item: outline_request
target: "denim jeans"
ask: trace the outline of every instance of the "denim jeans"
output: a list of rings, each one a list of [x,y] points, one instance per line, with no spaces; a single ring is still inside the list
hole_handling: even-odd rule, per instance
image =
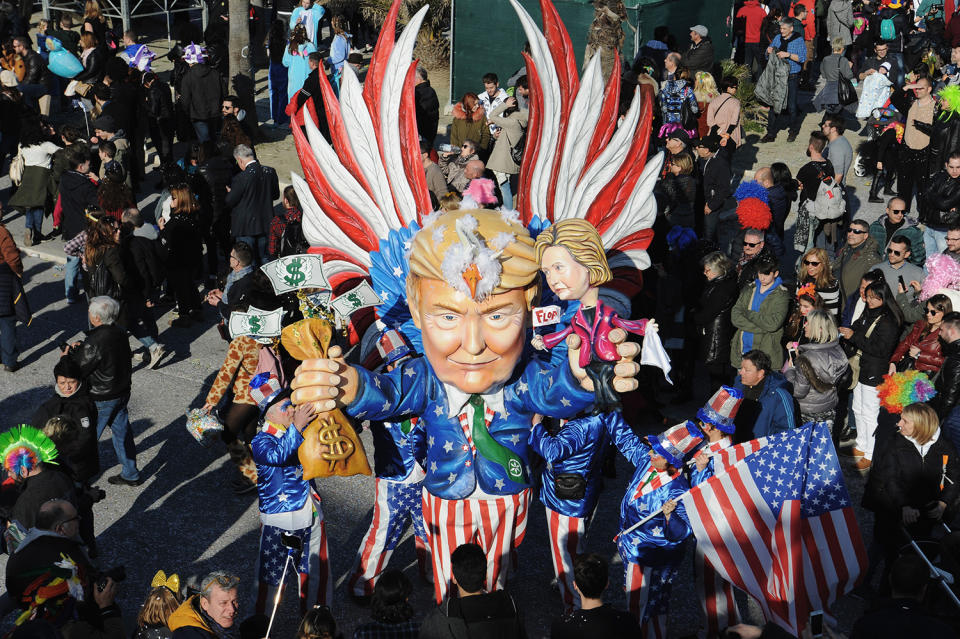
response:
[[[513,197],[509,176],[507,176],[507,180],[499,184],[503,200],[503,206],[507,209],[513,209]]]
[[[241,236],[235,239],[239,242],[243,242],[248,244],[253,250],[255,261],[258,265],[262,264],[269,260],[267,253],[267,248],[268,240],[267,235],[258,235],[256,236]]]
[[[927,226],[923,232],[923,237],[924,247],[928,256],[945,251],[947,247],[946,242],[946,230],[939,230]]]
[[[4,365],[13,367],[16,364],[19,352],[17,347],[16,332],[16,315],[0,316],[0,361]]]
[[[198,142],[202,143],[214,139],[216,132],[211,130],[211,120],[192,120],[192,123]]]
[[[744,63],[750,72],[752,79],[756,79],[762,70],[765,63],[766,59],[761,52],[761,48],[759,43],[744,43]],[[753,71],[753,62],[756,61],[757,71]]]
[[[801,122],[799,116],[797,97],[798,93],[799,73],[792,73],[788,76],[787,89],[787,107],[786,112],[779,113],[775,116],[772,115],[768,116],[768,127],[767,131],[768,135],[776,135],[778,128],[779,122],[786,114],[788,118],[788,126],[790,131],[798,133]]]
[[[95,401],[98,413],[97,435],[99,439],[107,426],[111,428],[114,449],[122,468],[121,475],[124,479],[136,482],[139,478],[139,472],[136,465],[136,450],[132,430],[129,423],[128,410],[129,392],[119,398],[101,401]]]
[[[38,208],[30,208],[25,211],[25,225],[28,230],[31,229],[35,230],[37,234],[41,233],[44,209],[42,207]]]
[[[81,278],[81,261],[79,257],[67,256],[64,277],[66,298],[69,303],[74,303],[80,300],[80,294],[82,293]]]

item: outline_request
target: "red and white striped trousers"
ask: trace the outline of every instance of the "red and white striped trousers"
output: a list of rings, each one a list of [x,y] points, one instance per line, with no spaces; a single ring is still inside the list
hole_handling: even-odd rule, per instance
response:
[[[701,606],[706,618],[706,637],[711,639],[719,636],[722,630],[731,625],[740,624],[740,617],[732,585],[723,579],[710,564],[705,561],[701,547],[697,545],[694,557],[697,589]]]
[[[511,551],[520,545],[525,533],[530,496],[530,488],[517,494],[495,497],[448,500],[437,497],[424,488],[422,496],[424,522],[433,565],[435,597],[438,606],[449,591],[452,573],[450,557],[455,549],[464,543],[476,543],[485,551],[487,561],[486,591],[490,592],[503,587],[510,567]]]
[[[550,538],[550,549],[554,570],[564,607],[564,612],[569,613],[581,606],[580,598],[574,587],[574,563],[576,559],[584,550],[586,531],[589,519],[565,516],[545,506],[545,510]]]
[[[678,571],[675,565],[653,567],[625,562],[625,588],[627,595],[628,611],[636,617],[641,627],[641,636],[645,639],[666,639],[669,599],[673,581]]]

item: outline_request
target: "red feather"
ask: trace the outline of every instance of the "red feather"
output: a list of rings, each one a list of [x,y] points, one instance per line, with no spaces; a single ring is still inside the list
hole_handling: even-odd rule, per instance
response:
[[[365,79],[363,95],[372,119],[378,142],[380,141],[380,123],[379,112],[381,91],[388,61],[394,48],[397,18],[403,0],[394,0],[381,28],[377,43],[375,47]]]
[[[416,110],[414,96],[415,76],[418,60],[414,60],[409,67],[400,101],[399,118],[401,150],[406,178],[414,197],[417,208],[417,221],[419,222],[423,214],[428,213],[432,211],[431,201],[424,171],[420,156],[420,146],[416,120]],[[401,217],[400,224],[406,227],[406,223]],[[397,215],[401,215],[398,208]]]
[[[529,112],[526,142],[519,174],[519,191],[521,195],[518,199],[517,209],[521,214],[521,218],[524,224],[529,224],[533,216],[532,204],[529,200],[531,174],[540,150],[540,142],[543,124],[542,119],[543,101],[540,78],[532,59],[527,53],[523,53],[526,63],[529,94]]]
[[[598,123],[591,141],[582,172],[578,178],[582,177],[591,164],[604,150],[615,132],[619,111],[620,81],[612,81],[620,76],[621,63],[618,55],[614,60],[614,66],[607,85]]]

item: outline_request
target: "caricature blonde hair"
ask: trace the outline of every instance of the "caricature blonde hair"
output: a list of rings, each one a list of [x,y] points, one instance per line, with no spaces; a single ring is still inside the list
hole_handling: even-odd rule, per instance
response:
[[[601,238],[594,226],[585,220],[576,218],[570,218],[555,223],[539,234],[535,243],[536,258],[539,265],[546,249],[552,246],[563,246],[577,262],[588,269],[590,277],[589,282],[590,286],[598,286],[611,280],[612,274],[607,261]]]
[[[526,299],[528,310],[533,306],[539,295],[539,265],[535,255],[532,238],[518,220],[494,210],[479,209],[443,212],[424,220],[424,227],[412,239],[409,257],[410,269],[406,284],[408,303],[413,311],[419,306],[420,279],[446,281],[442,264],[448,249],[460,241],[455,228],[456,220],[471,215],[477,222],[475,233],[487,247],[500,252],[498,259],[501,267],[500,279],[492,294],[500,294],[516,289],[526,289]]]

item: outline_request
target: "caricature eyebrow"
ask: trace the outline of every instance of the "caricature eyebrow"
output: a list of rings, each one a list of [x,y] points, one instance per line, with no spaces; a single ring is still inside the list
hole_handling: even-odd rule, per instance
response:
[[[494,312],[503,310],[508,308],[517,306],[516,302],[510,301],[506,301],[494,306],[493,306],[482,311],[481,314],[485,315]]]

